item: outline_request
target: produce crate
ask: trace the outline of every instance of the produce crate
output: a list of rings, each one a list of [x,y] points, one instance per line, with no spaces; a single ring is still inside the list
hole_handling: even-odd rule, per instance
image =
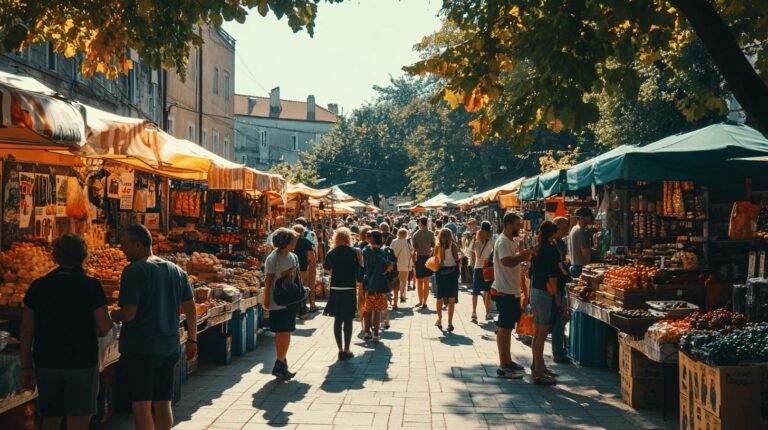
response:
[[[656,285],[654,289],[655,292],[654,297],[648,300],[682,300],[690,302],[704,309],[706,302],[706,288],[704,285],[682,284],[676,284],[674,285]]]
[[[762,364],[739,366],[710,366],[680,351],[679,355],[680,367],[680,388],[686,393],[688,402],[694,404],[694,416],[695,428],[704,428],[728,430],[745,429],[768,429],[768,392],[763,387],[768,386],[768,364]]]
[[[615,297],[618,304],[625,309],[647,309],[648,307],[646,301],[657,298],[653,289],[645,288],[631,288],[627,289],[615,289]]]
[[[626,333],[632,336],[640,338],[643,338],[648,328],[655,323],[662,319],[657,317],[649,318],[627,318],[611,312],[610,317],[610,324],[621,332]]]

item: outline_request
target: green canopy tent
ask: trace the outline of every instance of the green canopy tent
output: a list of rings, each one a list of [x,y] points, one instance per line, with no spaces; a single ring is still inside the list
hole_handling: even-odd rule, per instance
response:
[[[540,197],[546,198],[560,194],[563,190],[563,187],[566,176],[566,169],[558,169],[543,174],[539,176]]]
[[[768,139],[759,132],[743,124],[723,123],[705,127],[691,132],[673,135],[643,147],[637,148],[596,162],[594,166],[594,183],[603,184],[618,180],[641,181],[663,181],[667,180],[692,181],[707,184],[728,183],[744,175],[727,159],[764,155],[768,155]]]
[[[525,179],[521,184],[518,193],[518,199],[521,201],[528,201],[537,200],[540,196],[539,176],[535,176],[530,178]]]
[[[595,167],[598,162],[607,162],[609,160],[622,158],[624,154],[635,150],[638,146],[630,145],[622,145],[597,156],[593,158],[577,164],[566,169],[566,189],[570,191],[588,187],[595,182]]]

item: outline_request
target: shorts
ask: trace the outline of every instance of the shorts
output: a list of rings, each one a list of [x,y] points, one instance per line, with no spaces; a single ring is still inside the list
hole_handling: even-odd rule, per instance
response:
[[[554,297],[550,295],[547,291],[535,288],[531,288],[531,306],[534,316],[534,324],[549,325],[552,323]]]
[[[514,329],[517,323],[519,322],[521,314],[520,303],[520,298],[513,295],[494,295],[493,298],[496,304],[498,315],[498,319],[496,323],[497,327],[510,330]]]
[[[156,401],[172,401],[174,377],[177,373],[175,367],[179,357],[178,353],[166,356],[146,354],[122,353],[120,359],[119,364],[124,376],[124,380],[127,386],[127,391],[131,402]]]
[[[295,305],[290,305],[284,309],[276,310],[269,310],[270,331],[275,333],[286,332],[294,332],[296,328],[296,320],[298,308],[304,304],[293,304]]]
[[[386,293],[366,293],[365,297],[365,301],[363,305],[363,312],[371,312],[384,311],[388,309],[388,304],[387,297]]]
[[[417,279],[428,278],[432,276],[433,272],[426,268],[425,264],[429,257],[430,256],[417,256],[415,265],[416,275]]]
[[[486,292],[489,292],[491,287],[491,283],[487,282],[483,279],[483,269],[479,269],[475,268],[473,272],[472,281],[472,295],[476,296],[481,295]]]
[[[44,417],[85,416],[94,416],[97,412],[97,400],[99,388],[99,373],[97,367],[80,369],[56,369],[40,368],[36,369],[37,384],[39,393],[38,406]]]

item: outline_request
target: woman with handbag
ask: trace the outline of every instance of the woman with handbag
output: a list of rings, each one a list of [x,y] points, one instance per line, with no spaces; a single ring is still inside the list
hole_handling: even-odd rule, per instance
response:
[[[436,280],[436,289],[435,293],[438,318],[435,325],[442,330],[442,318],[443,302],[447,300],[448,304],[448,319],[447,332],[453,332],[454,328],[452,323],[455,305],[458,297],[458,264],[459,260],[458,251],[458,246],[451,230],[446,228],[439,231],[438,238],[438,243],[434,251],[434,256],[439,263],[439,269],[435,272]]]
[[[530,301],[534,316],[534,338],[531,346],[533,358],[532,374],[535,383],[542,385],[552,385],[556,384],[555,376],[558,376],[546,367],[543,356],[545,342],[550,330],[554,315],[553,311],[561,306],[557,285],[560,274],[560,254],[555,242],[558,227],[550,221],[545,221],[540,225],[536,246],[533,253],[530,270],[531,287],[530,292]]]
[[[483,268],[489,265],[490,257],[493,251],[491,225],[487,220],[481,224],[481,228],[476,234],[468,248],[469,256],[469,260],[473,268],[472,285],[472,310],[471,322],[478,323],[476,309],[478,300],[478,296],[482,296],[486,312],[486,320],[492,320],[490,313],[490,305],[491,297],[490,292],[491,282],[487,282],[484,278],[483,272]]]
[[[275,333],[276,359],[272,372],[278,379],[286,381],[294,377],[295,373],[289,371],[286,357],[290,345],[291,333],[295,331],[296,325],[297,303],[279,305],[275,299],[276,295],[276,289],[283,288],[283,282],[287,285],[297,281],[300,287],[300,273],[298,257],[293,252],[299,237],[293,230],[286,228],[280,228],[272,234],[272,244],[275,248],[265,260],[265,267],[266,275],[264,293],[264,308],[269,310],[270,330]]]
[[[325,309],[325,315],[334,317],[334,336],[339,350],[338,357],[340,361],[354,357],[350,350],[353,328],[353,321],[357,307],[356,286],[357,273],[362,266],[362,253],[351,246],[351,231],[346,228],[340,228],[335,233],[333,240],[333,248],[327,255],[324,267],[331,275],[330,296]],[[342,329],[344,336],[344,342],[342,347]]]
[[[372,340],[377,343],[380,339],[379,330],[381,321],[379,317],[380,313],[385,311],[388,307],[387,296],[389,289],[387,274],[395,270],[394,266],[389,259],[386,251],[383,247],[383,236],[379,230],[371,230],[370,235],[370,244],[363,252],[365,272],[365,302],[363,306],[366,336],[364,340]],[[371,327],[374,331],[371,336]]]

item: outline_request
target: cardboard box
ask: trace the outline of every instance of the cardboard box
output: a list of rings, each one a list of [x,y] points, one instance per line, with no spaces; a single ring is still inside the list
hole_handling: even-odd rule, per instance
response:
[[[621,395],[626,404],[634,408],[658,408],[662,406],[663,392],[663,381],[654,379],[636,379],[621,373]]]
[[[680,352],[678,361],[679,375],[679,390],[681,395],[685,395],[692,400],[693,396],[693,374],[696,370],[695,367],[695,362],[688,357],[684,352]]]
[[[619,335],[619,368],[621,373],[629,377],[636,379],[662,379],[663,375],[663,366],[647,358],[643,353],[632,347],[628,336]]]
[[[679,426],[680,430],[695,430],[693,407],[693,402],[689,400],[688,396],[681,393],[679,397]]]
[[[702,426],[702,430],[723,430],[722,421],[713,414],[711,412],[705,411],[704,416],[704,422]],[[748,428],[746,427],[740,427],[743,428]],[[759,428],[764,428],[763,426]],[[737,428],[731,427],[735,429]]]

